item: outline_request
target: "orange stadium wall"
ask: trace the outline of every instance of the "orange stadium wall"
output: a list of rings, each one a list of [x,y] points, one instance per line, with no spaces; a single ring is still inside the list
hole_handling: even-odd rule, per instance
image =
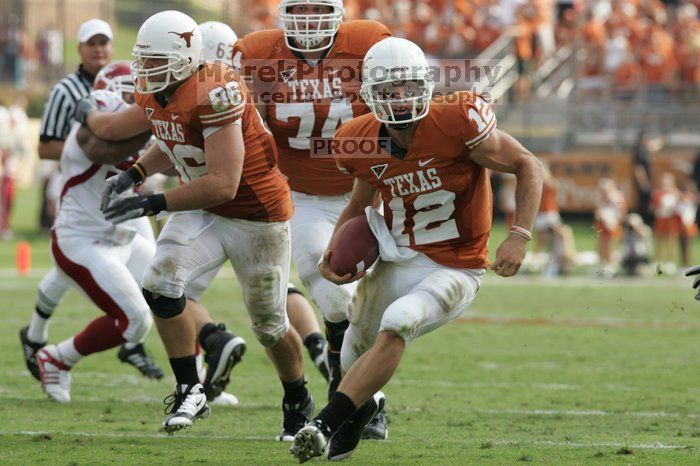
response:
[[[547,164],[558,182],[557,199],[562,212],[575,213],[592,213],[595,207],[598,183],[601,177],[611,177],[625,193],[631,209],[636,209],[637,201],[632,178],[632,157],[630,153],[574,151],[562,154],[538,154],[538,158]],[[654,154],[651,158],[651,165],[653,181],[656,186],[662,173],[668,171],[673,173],[679,186],[689,178],[696,152],[692,150],[669,150]]]

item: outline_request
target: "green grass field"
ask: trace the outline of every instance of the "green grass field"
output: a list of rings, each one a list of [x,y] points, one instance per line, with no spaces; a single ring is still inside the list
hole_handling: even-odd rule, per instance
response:
[[[700,464],[700,316],[687,279],[662,276],[638,281],[578,277],[562,280],[522,277],[503,279],[489,273],[471,309],[459,320],[412,343],[395,377],[385,389],[391,421],[389,441],[364,441],[350,461],[359,464]],[[164,397],[172,388],[173,377],[157,382],[148,381],[117,360],[115,350],[85,358],[73,371],[72,404],[60,405],[50,402],[24,367],[16,332],[29,321],[41,270],[21,279],[13,271],[14,242],[0,243],[3,324],[0,328],[0,414],[0,451],[2,464],[293,464],[285,445],[273,441],[281,420],[281,389],[269,362],[250,332],[235,281],[228,274],[217,279],[202,300],[214,316],[245,337],[250,346],[243,363],[234,370],[230,389],[242,402],[237,408],[214,408],[211,416],[183,433],[170,437],[159,433]],[[50,329],[51,341],[58,341],[80,330],[99,311],[82,296],[72,291],[56,312]],[[37,195],[31,191],[21,191],[16,220],[18,239],[29,239],[33,246],[35,267],[44,268],[50,264],[46,237],[32,232]],[[312,367],[307,373],[318,406],[323,404],[325,389],[321,376]],[[146,340],[158,363],[167,367],[167,359],[155,331]],[[581,237],[578,244],[593,244],[593,238]],[[496,230],[492,250],[504,232]],[[576,230],[585,236],[586,226]]]

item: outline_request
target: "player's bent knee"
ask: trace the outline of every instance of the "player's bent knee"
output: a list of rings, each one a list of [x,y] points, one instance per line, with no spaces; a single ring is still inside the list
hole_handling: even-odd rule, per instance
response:
[[[425,319],[425,307],[406,296],[404,296],[390,305],[385,312],[382,318],[379,331],[382,332],[392,332],[407,343],[411,341],[415,338],[419,328]]]
[[[152,313],[157,317],[163,319],[168,319],[176,317],[184,311],[186,304],[186,298],[184,294],[177,298],[172,298],[153,293],[145,288],[143,290],[144,297],[150,308]]]
[[[123,335],[124,339],[128,342],[133,343],[139,343],[143,341],[152,327],[153,323],[153,318],[148,309],[144,309],[143,312],[129,318],[129,323],[127,328]]]
[[[253,324],[252,330],[256,338],[263,347],[273,347],[286,336],[290,328],[289,321],[283,313],[279,318],[272,320],[266,320]]]

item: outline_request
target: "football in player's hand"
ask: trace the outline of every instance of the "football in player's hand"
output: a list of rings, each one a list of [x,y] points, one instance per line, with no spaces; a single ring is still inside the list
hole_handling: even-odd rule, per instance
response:
[[[353,275],[359,272],[367,270],[379,257],[379,250],[376,238],[371,230],[365,215],[360,215],[347,221],[337,230],[332,239],[330,245],[331,254],[330,259],[330,269],[339,276],[343,276],[349,273]]]

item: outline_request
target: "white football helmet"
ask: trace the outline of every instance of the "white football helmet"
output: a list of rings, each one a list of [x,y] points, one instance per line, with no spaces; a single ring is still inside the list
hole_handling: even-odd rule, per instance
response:
[[[96,100],[98,111],[109,112],[115,112],[129,105],[121,98],[121,94],[115,92],[107,89],[99,89],[91,91],[91,96]]]
[[[238,38],[235,32],[227,25],[223,23],[214,21],[209,21],[198,25],[202,35],[202,60],[211,61],[221,61],[228,66],[232,67],[232,53],[233,47]]]
[[[186,14],[171,10],[157,13],[146,20],[139,30],[132,54],[135,59],[132,65],[132,74],[136,82],[137,89],[141,93],[153,93],[162,91],[175,82],[183,80],[195,73],[199,66],[202,47],[201,33],[196,22]],[[167,63],[161,66],[145,68],[147,59],[167,59]]]
[[[288,47],[292,50],[302,52],[315,52],[327,49],[332,46],[334,37],[338,30],[342,21],[344,13],[343,0],[281,0],[279,7],[279,14],[283,24],[285,40]],[[329,14],[290,14],[291,7],[298,5],[312,6],[324,6],[332,8]],[[321,45],[325,38],[330,38],[327,44]]]
[[[404,124],[422,119],[428,114],[430,102],[434,88],[434,84],[426,57],[420,47],[408,40],[394,37],[390,37],[380,41],[369,49],[364,58],[360,94],[378,121],[388,124]],[[410,110],[410,114],[395,115],[392,106],[404,104]],[[400,98],[393,97],[394,92],[391,87],[401,83],[405,94]]]

